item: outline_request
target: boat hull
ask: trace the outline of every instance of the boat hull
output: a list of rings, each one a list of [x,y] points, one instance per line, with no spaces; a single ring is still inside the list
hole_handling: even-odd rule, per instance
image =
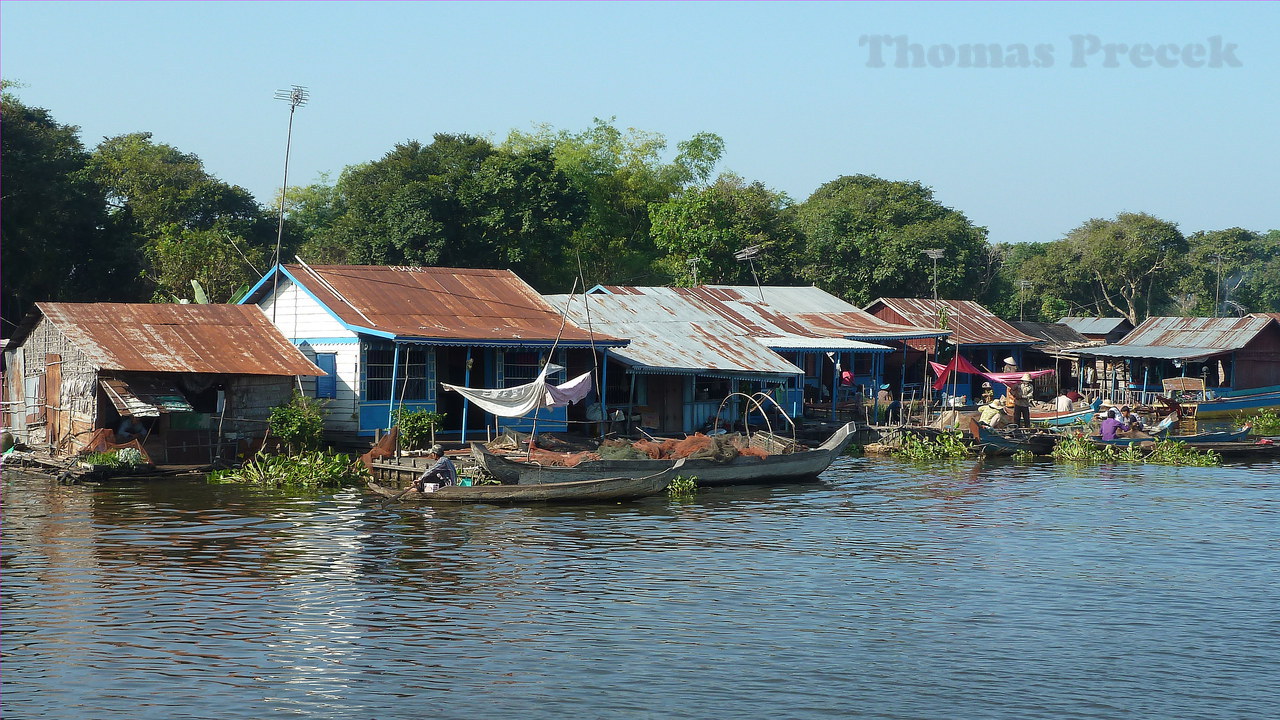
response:
[[[683,472],[683,466],[677,463],[662,472],[640,478],[618,477],[539,484],[517,484],[450,486],[426,493],[411,490],[396,490],[369,480],[368,487],[375,493],[385,497],[405,501],[437,503],[533,504],[544,503],[591,503],[637,499],[655,495],[665,490],[672,480]]]
[[[1262,394],[1228,397],[1199,401],[1196,405],[1196,419],[1231,418],[1243,414],[1250,414],[1266,409],[1280,412],[1280,392],[1271,392]]]
[[[834,459],[843,453],[853,439],[854,423],[849,423],[838,430],[819,448],[794,453],[774,455],[763,458],[739,456],[728,462],[720,462],[710,459],[684,459],[680,475],[696,478],[699,487],[787,482],[812,478],[826,470]],[[648,475],[672,468],[676,460],[592,460],[570,467],[543,465],[513,460],[492,454],[479,443],[473,443],[472,450],[477,462],[490,474],[504,483],[539,484],[601,479],[607,477]]]

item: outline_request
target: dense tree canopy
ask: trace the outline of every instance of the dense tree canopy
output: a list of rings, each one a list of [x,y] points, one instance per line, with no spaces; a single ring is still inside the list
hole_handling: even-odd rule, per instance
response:
[[[3,158],[3,195],[0,219],[0,263],[3,267],[3,313],[6,336],[35,301],[84,301],[129,299],[137,290],[135,285],[139,264],[137,252],[108,228],[104,191],[85,170],[89,157],[78,138],[78,128],[56,122],[45,109],[28,107],[7,92],[3,95],[0,125],[0,154]]]
[[[698,133],[669,150],[665,137],[598,119],[584,131],[572,132],[545,127],[510,134],[501,144],[464,134],[438,134],[428,143],[404,141],[378,159],[346,168],[337,180],[288,189],[281,253],[286,260],[299,251],[308,262],[391,264],[510,268],[543,292],[567,291],[581,274],[586,284],[690,284],[755,282],[774,284],[812,282],[859,305],[881,296],[932,296],[934,263],[923,251],[938,248],[937,289],[941,297],[980,300],[1002,317],[1054,321],[1064,315],[1123,315],[1135,323],[1152,313],[1233,315],[1257,311],[1280,312],[1280,231],[1260,232],[1239,228],[1183,234],[1174,224],[1140,212],[1089,220],[1054,242],[995,245],[959,211],[943,206],[922,183],[849,174],[822,185],[800,206],[768,186],[726,172],[713,179],[725,142],[713,133]],[[6,333],[35,300],[170,300],[197,297],[193,281],[215,302],[228,301],[267,270],[274,258],[280,199],[264,209],[246,190],[208,174],[199,158],[138,132],[112,137],[86,152],[75,127],[58,123],[47,111],[22,105],[6,88],[3,99],[3,204],[0,225]],[[752,264],[739,262],[734,254],[754,245],[761,249]]]
[[[650,205],[667,201],[690,185],[708,181],[723,152],[723,139],[711,133],[701,133],[677,144],[677,155],[668,163],[662,159],[667,146],[664,136],[632,129],[622,132],[609,121],[596,119],[593,126],[582,132],[557,131],[545,126],[530,134],[513,130],[503,147],[520,152],[543,147],[550,151],[556,166],[587,199],[587,217],[568,238],[568,253],[582,261],[584,274],[589,284],[600,282],[644,284],[662,284],[671,279],[654,268],[659,255],[650,230]]]
[[[499,150],[486,140],[464,135],[437,134],[429,146],[416,142],[401,143],[380,160],[346,170],[336,187],[345,211],[334,220],[332,238],[347,249],[346,259],[354,263],[466,267],[507,266],[532,283],[556,282],[563,267],[563,240],[581,223],[587,201],[555,166],[548,149],[536,147],[517,152]]]
[[[659,259],[659,267],[678,284],[691,285],[696,281],[705,284],[753,284],[752,265],[736,260],[735,253],[759,245],[760,251],[754,266],[763,284],[793,283],[795,274],[794,259],[802,248],[790,199],[756,181],[749,184],[735,175],[726,174],[707,187],[691,187],[667,201],[650,205],[652,233],[657,249],[666,254]]]
[[[927,249],[941,249],[944,256],[937,262],[937,282],[939,297],[974,299],[980,294],[984,267],[989,260],[985,229],[973,226],[964,215],[937,202],[929,189],[917,182],[891,181],[867,175],[844,176],[819,187],[799,209],[799,225],[808,239],[801,273],[815,284],[855,304],[863,305],[878,297],[932,297],[934,261],[923,252]]]

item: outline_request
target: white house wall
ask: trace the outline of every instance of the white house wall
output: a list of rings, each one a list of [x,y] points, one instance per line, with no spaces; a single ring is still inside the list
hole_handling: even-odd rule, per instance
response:
[[[358,431],[359,379],[360,348],[358,336],[338,321],[319,303],[292,281],[282,277],[280,286],[276,295],[268,295],[258,304],[270,320],[275,309],[274,325],[313,362],[317,362],[318,354],[331,353],[335,355],[337,378],[336,397],[328,401],[326,427],[329,431],[354,433]],[[302,381],[303,392],[310,397],[316,397],[316,378],[304,377]]]

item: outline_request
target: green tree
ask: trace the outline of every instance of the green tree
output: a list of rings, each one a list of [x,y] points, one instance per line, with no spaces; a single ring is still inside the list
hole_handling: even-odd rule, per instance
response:
[[[88,172],[106,191],[112,225],[119,231],[132,236],[147,258],[146,276],[154,288],[153,298],[161,300],[190,296],[191,280],[199,280],[193,258],[204,252],[229,264],[218,271],[230,279],[214,284],[220,291],[209,294],[216,303],[231,298],[220,290],[227,285],[238,287],[261,275],[273,254],[277,231],[276,218],[264,213],[250,194],[242,188],[224,182],[206,173],[199,158],[153,140],[150,133],[138,132],[106,139],[96,148],[89,161]],[[296,241],[291,237],[284,250],[291,251]]]
[[[108,227],[104,191],[85,170],[89,157],[81,143],[77,127],[56,122],[47,110],[25,105],[5,88],[0,103],[0,153],[4,158],[0,171],[3,196],[0,200],[0,263],[3,267],[3,317],[12,327],[36,301],[135,300],[140,290],[136,283],[140,259],[135,247]]]
[[[1117,313],[1136,325],[1151,313],[1176,311],[1174,288],[1183,269],[1187,242],[1176,225],[1143,213],[1122,213],[1112,220],[1092,219],[1072,231],[1062,240],[1049,244],[1044,255],[1033,259],[1024,266],[1024,275],[1034,279],[1037,292],[1061,298],[1079,307],[1092,307],[1097,314]]]
[[[1276,258],[1278,248],[1258,233],[1236,227],[1224,230],[1194,233],[1189,237],[1185,266],[1178,288],[1184,313],[1201,316],[1233,316],[1249,311],[1265,311],[1267,287],[1277,282],[1268,272],[1268,263]]]
[[[657,248],[667,254],[657,260],[657,266],[678,283],[688,285],[694,282],[694,263],[697,268],[697,282],[705,284],[752,284],[751,266],[735,259],[735,253],[752,246],[760,246],[761,251],[756,265],[762,284],[791,283],[795,277],[794,257],[802,248],[790,200],[785,194],[771,190],[758,182],[748,183],[734,174],[724,174],[708,187],[692,186],[667,201],[650,205],[651,231]]]
[[[437,134],[430,146],[415,142],[400,144],[380,160],[345,170],[337,186],[346,211],[333,222],[329,237],[348,248],[348,258],[357,263],[463,267],[508,267],[533,284],[543,284],[562,270],[562,243],[580,223],[586,208],[585,200],[555,166],[549,150],[540,147],[514,153],[495,148],[486,140],[469,136]]]
[[[801,274],[815,284],[860,306],[878,297],[932,297],[933,261],[923,253],[927,249],[942,249],[944,254],[937,264],[938,296],[971,300],[981,295],[983,271],[990,261],[985,228],[974,226],[964,215],[935,201],[931,190],[915,181],[890,181],[867,175],[841,177],[818,188],[799,209],[799,226],[807,239]]]
[[[668,143],[661,134],[631,129],[620,131],[611,120],[595,119],[592,126],[582,132],[557,131],[545,125],[530,133],[512,131],[502,147],[517,152],[546,147],[554,159],[555,165],[587,199],[586,216],[569,238],[568,259],[580,258],[587,284],[654,282],[667,280],[653,265],[662,253],[655,245],[650,230],[650,205],[666,202],[683,189],[696,183],[706,183],[723,153],[723,139],[712,133],[699,133],[677,144],[676,156],[669,162],[662,159]],[[577,273],[576,262],[552,286],[566,290]]]

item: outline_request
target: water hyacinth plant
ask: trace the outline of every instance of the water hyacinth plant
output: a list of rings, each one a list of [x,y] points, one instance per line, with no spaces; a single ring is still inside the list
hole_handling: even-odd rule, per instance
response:
[[[1094,443],[1082,435],[1067,435],[1057,443],[1051,453],[1054,460],[1079,464],[1140,463],[1167,465],[1212,466],[1221,464],[1221,456],[1210,450],[1200,450],[1179,441],[1160,439],[1148,444],[1111,445]]]
[[[696,476],[685,476],[681,475],[674,478],[668,486],[667,491],[670,497],[676,499],[688,499],[696,495],[698,489]]]
[[[317,451],[309,451],[296,456],[274,455],[261,452],[238,468],[211,472],[208,478],[210,482],[235,482],[252,483],[276,487],[296,487],[309,488],[338,487],[363,482],[367,473],[363,465],[344,454],[333,454]]]
[[[1251,416],[1242,418],[1241,427],[1247,424],[1252,426],[1251,434],[1259,436],[1271,436],[1280,435],[1280,414],[1270,408],[1264,408]]]
[[[933,439],[912,434],[904,434],[901,447],[894,451],[894,455],[899,458],[914,461],[928,461],[954,459],[969,457],[973,454],[971,449],[962,439],[962,435],[959,431],[943,432]]]

